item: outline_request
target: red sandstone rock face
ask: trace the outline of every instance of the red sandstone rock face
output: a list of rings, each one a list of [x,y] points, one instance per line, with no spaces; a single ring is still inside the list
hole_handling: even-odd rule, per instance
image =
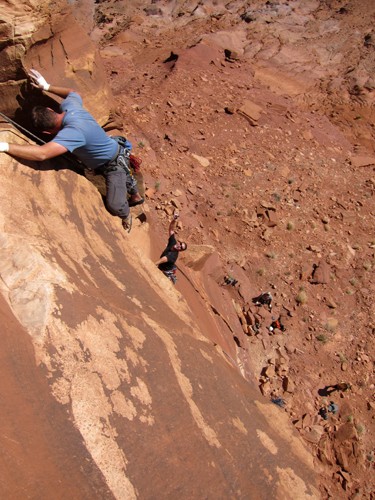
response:
[[[368,340],[373,328],[372,283],[370,272],[373,267],[373,179],[371,129],[373,92],[365,86],[358,96],[351,93],[353,73],[365,83],[364,69],[372,67],[364,41],[371,28],[355,1],[342,12],[340,2],[298,2],[294,4],[253,2],[250,10],[241,2],[162,2],[112,2],[97,4],[104,22],[90,34],[100,45],[110,83],[126,119],[126,130],[143,162],[148,198],[145,209],[150,225],[136,222],[129,239],[121,232],[117,221],[104,212],[100,197],[86,180],[69,171],[39,171],[15,162],[2,161],[1,222],[2,291],[17,321],[32,339],[40,367],[51,385],[51,392],[79,431],[85,444],[81,449],[68,421],[62,420],[64,457],[77,445],[78,462],[85,457],[92,468],[72,478],[74,492],[94,479],[97,496],[146,497],[310,497],[315,494],[311,459],[290,430],[286,414],[316,457],[322,493],[338,497],[356,492],[365,498],[371,487],[368,480],[373,443],[369,434],[373,405],[370,369],[373,350]],[[189,242],[189,251],[181,257],[177,292],[156,272],[148,257],[157,258],[164,243],[168,215],[176,205],[182,213],[179,235]],[[326,399],[317,392],[327,384],[344,380],[353,383],[353,391],[331,395],[341,410],[324,422],[317,412]],[[22,475],[37,495],[40,467],[29,468],[25,459]],[[272,311],[252,303],[251,298],[270,289],[274,298]],[[65,29],[70,30],[62,16],[57,21],[59,40],[74,53]],[[73,83],[72,65],[58,63],[63,81]],[[222,287],[225,273],[238,278],[238,287]],[[6,463],[9,492],[20,491]],[[286,411],[268,403],[276,395],[286,400]],[[77,82],[84,87],[92,84],[85,72],[78,71]],[[286,330],[269,330],[270,322],[279,317]],[[54,456],[55,450],[41,443],[43,456]],[[43,61],[48,61],[52,52],[42,42]],[[179,60],[164,63],[173,50]],[[35,419],[35,428],[44,432],[45,424]],[[67,470],[75,470],[77,462],[67,460]],[[62,472],[58,467],[49,469],[54,478]],[[14,131],[0,137],[14,141]],[[343,35],[353,28],[347,46]],[[25,456],[32,444],[24,439]],[[10,324],[12,320],[4,308],[3,315]],[[40,57],[31,49],[33,62]]]
[[[0,35],[4,42],[0,54],[1,69],[0,74],[2,85],[0,86],[1,112],[13,118],[20,105],[28,108],[31,100],[37,102],[41,93],[30,94],[30,89],[25,87],[27,71],[33,67],[41,72],[49,82],[73,87],[85,95],[86,106],[103,125],[108,122],[113,106],[112,96],[105,77],[102,64],[96,48],[83,28],[75,18],[71,10],[64,1],[53,2],[53,10],[49,2],[37,2],[33,3],[20,1],[16,5],[6,4],[2,12],[4,21],[0,26]]]
[[[2,464],[2,475],[7,480],[2,492],[11,497],[26,489],[29,495],[38,496],[40,487],[47,496],[57,495],[59,490],[90,498],[128,498],[178,495],[184,497],[250,495],[267,498],[272,490],[274,496],[316,496],[311,457],[290,427],[283,412],[262,400],[257,390],[245,381],[227,358],[200,330],[200,322],[215,332],[217,327],[211,318],[195,320],[188,305],[119,226],[119,221],[105,212],[100,196],[89,181],[68,170],[55,171],[54,161],[40,171],[38,165],[24,165],[2,154],[1,159],[4,176],[1,185],[1,291],[10,309],[3,305],[2,317],[16,337],[25,342],[25,331],[31,336],[38,367],[29,371],[33,374],[33,390],[27,400],[24,393],[12,398],[11,389],[17,390],[13,364],[4,363],[2,375],[8,386],[9,413],[21,411],[26,415],[30,439],[19,434],[18,450],[8,448],[11,459]],[[47,9],[23,19],[25,32],[18,42],[25,52],[22,62],[17,59],[18,71],[15,85],[7,84],[9,102],[2,110],[12,115],[26,67],[38,67],[49,81],[78,87],[85,95],[87,108],[93,107],[91,97],[95,94],[95,114],[100,120],[106,100],[105,90],[98,92],[100,77],[94,52],[88,52],[84,36],[77,38],[77,30],[70,13],[60,10],[45,25]],[[22,143],[27,139],[7,125],[1,133],[2,140]],[[36,404],[34,394],[40,394],[50,406],[39,419],[32,409]],[[41,456],[32,465],[26,460],[33,446]],[[18,458],[19,481],[12,477],[13,461]],[[194,307],[199,317],[204,317],[205,311],[199,299]],[[58,482],[59,475],[69,477],[69,486]],[[51,430],[45,419],[54,419],[58,427]],[[64,458],[64,465],[54,465],[60,452]],[[9,424],[8,438],[13,442],[14,431]],[[52,440],[45,442],[39,436],[50,435]],[[28,100],[29,89],[22,89],[23,96]],[[138,241],[144,240],[142,225]],[[7,67],[12,67],[8,51]],[[132,234],[137,242],[136,227]],[[205,264],[200,257],[198,267]],[[23,363],[31,363],[25,355]]]
[[[1,183],[1,292],[14,314],[3,306],[2,320],[13,325],[14,338],[9,338],[10,345],[28,333],[34,346],[38,368],[34,369],[33,390],[27,401],[23,393],[9,405],[10,412],[17,411],[17,403],[30,415],[28,425],[33,436],[52,432],[30,409],[40,384],[47,402],[50,398],[42,374],[47,377],[51,393],[66,412],[52,441],[35,443],[44,455],[31,467],[23,458],[19,474],[27,484],[29,494],[37,494],[43,460],[56,457],[58,445],[66,464],[48,468],[55,477],[72,469],[69,488],[95,498],[175,497],[177,493],[185,498],[201,498],[202,494],[221,496],[291,497],[316,498],[312,458],[292,430],[283,411],[262,398],[256,389],[240,375],[232,360],[208,338],[218,328],[198,296],[193,312],[181,295],[160,273],[139,245],[148,226],[135,226],[130,236],[122,231],[120,222],[105,212],[100,196],[89,181],[68,170],[39,170],[10,159],[1,163],[6,174]],[[7,493],[11,496],[20,490],[20,485],[11,478],[11,462],[2,464]],[[14,367],[7,362],[2,369],[2,381],[15,380]],[[20,437],[21,457],[29,455],[33,440]],[[92,467],[76,473],[74,469],[86,456]],[[43,412],[43,418],[62,413],[50,402],[51,408]],[[52,495],[51,483],[43,481],[46,496]],[[16,458],[12,445],[6,443],[9,456]],[[12,193],[12,203],[6,203],[6,193]],[[78,450],[71,459],[67,456],[74,447]],[[23,356],[24,364],[33,361]],[[72,422],[81,439],[71,428]]]

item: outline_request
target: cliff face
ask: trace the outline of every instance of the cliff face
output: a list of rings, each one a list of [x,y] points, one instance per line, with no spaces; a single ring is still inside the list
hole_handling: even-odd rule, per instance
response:
[[[54,407],[45,385],[47,379],[51,395],[65,408],[64,419],[57,408],[62,427],[45,446],[44,454],[55,456],[57,447],[65,456],[72,447],[79,447],[82,458],[86,454],[103,476],[102,480],[115,498],[148,498],[155,496],[172,497],[178,492],[182,497],[199,498],[201,494],[269,497],[270,492],[281,497],[315,497],[311,457],[291,430],[283,412],[274,405],[265,402],[197,326],[184,299],[159,273],[137,242],[145,238],[147,224],[135,228],[130,237],[122,232],[119,221],[106,212],[98,193],[89,181],[69,170],[42,170],[2,156],[1,209],[1,292],[12,313],[3,307],[3,321],[11,347],[25,341],[26,331],[32,341],[38,368],[30,386],[44,385],[43,396]],[[23,462],[22,474],[29,486],[29,492],[37,491],[38,466]],[[47,422],[31,414],[28,425],[33,436],[44,433]],[[35,396],[35,387],[27,397],[19,387],[22,408],[44,403],[41,396]],[[73,489],[90,482],[93,470],[72,474]],[[56,474],[75,469],[69,457],[63,465],[58,463]],[[21,454],[29,455],[32,440],[20,438]],[[10,480],[6,485],[6,492],[22,492],[23,484],[15,484]],[[16,366],[3,367],[3,381],[14,377]],[[34,363],[31,357],[20,353],[22,366]],[[3,464],[5,476],[10,476],[10,461]],[[44,408],[43,419],[54,418],[54,414]],[[18,411],[16,403],[7,417]],[[11,457],[15,451],[4,443]]]
[[[41,165],[22,163],[2,153],[0,193],[0,283],[4,349],[1,377],[7,404],[1,411],[8,432],[1,437],[4,460],[1,465],[2,493],[12,498],[27,492],[28,496],[88,498],[167,498],[236,497],[317,498],[312,460],[280,409],[263,399],[253,385],[245,380],[213,335],[220,336],[216,322],[199,295],[195,298],[194,314],[180,293],[158,272],[150,259],[149,225],[137,221],[130,236],[121,230],[120,221],[107,213],[96,187],[60,160]],[[25,69],[35,65],[49,80],[76,86],[85,96],[85,104],[102,123],[108,116],[109,93],[96,52],[65,7],[52,14],[49,5],[25,2],[5,5],[5,22],[2,26],[2,112],[14,115],[20,94],[27,99],[28,89],[24,88]],[[24,143],[28,139],[4,122],[0,140]],[[198,269],[204,264],[197,257]]]
[[[74,88],[85,95],[87,108],[94,113],[97,119],[103,124],[107,122],[113,105],[112,96],[103,70],[103,66],[96,47],[90,39],[84,24],[77,21],[71,9],[64,0],[52,3],[48,1],[38,2],[19,2],[7,1],[2,8],[2,21],[0,25],[0,80],[1,112],[12,117],[22,108],[28,109],[30,105],[41,100],[40,93],[31,93],[27,85],[27,71],[34,66],[41,71],[48,81],[57,81],[62,85]],[[89,9],[84,10],[84,4],[79,11],[81,17],[85,11],[89,20]]]

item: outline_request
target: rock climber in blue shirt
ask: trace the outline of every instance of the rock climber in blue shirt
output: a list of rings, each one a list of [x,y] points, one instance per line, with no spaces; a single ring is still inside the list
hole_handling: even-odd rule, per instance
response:
[[[103,173],[106,181],[106,202],[108,210],[113,214],[120,217],[124,228],[129,231],[131,226],[131,218],[129,206],[134,206],[144,202],[138,191],[137,184],[129,168],[129,150],[109,136],[105,132],[88,111],[84,110],[81,96],[70,88],[51,86],[38,71],[31,69],[29,75],[33,86],[56,95],[64,99],[61,104],[61,112],[58,113],[49,108],[37,106],[32,109],[32,119],[35,127],[45,133],[55,135],[51,141],[42,145],[21,145],[12,143],[0,142],[0,152],[6,152],[12,155],[26,160],[43,161],[70,152],[74,154],[88,169]],[[128,193],[130,197],[128,202]]]

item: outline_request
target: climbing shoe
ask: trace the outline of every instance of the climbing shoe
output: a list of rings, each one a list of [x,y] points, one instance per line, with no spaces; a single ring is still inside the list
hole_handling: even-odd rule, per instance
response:
[[[122,225],[125,230],[129,233],[131,229],[132,225],[132,217],[130,213],[127,218],[122,218]]]
[[[140,200],[134,201],[129,200],[129,207],[133,207],[144,203],[144,198],[140,198]]]

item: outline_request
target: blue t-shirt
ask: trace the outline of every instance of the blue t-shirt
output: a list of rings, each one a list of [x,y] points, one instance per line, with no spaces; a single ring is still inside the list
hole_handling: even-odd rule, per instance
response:
[[[75,92],[71,92],[61,104],[61,110],[65,113],[62,124],[62,128],[54,137],[53,141],[65,147],[76,156],[90,169],[95,170],[109,161],[114,157],[118,149],[118,145],[116,141],[108,136],[88,111],[85,110],[82,105],[82,98]]]

